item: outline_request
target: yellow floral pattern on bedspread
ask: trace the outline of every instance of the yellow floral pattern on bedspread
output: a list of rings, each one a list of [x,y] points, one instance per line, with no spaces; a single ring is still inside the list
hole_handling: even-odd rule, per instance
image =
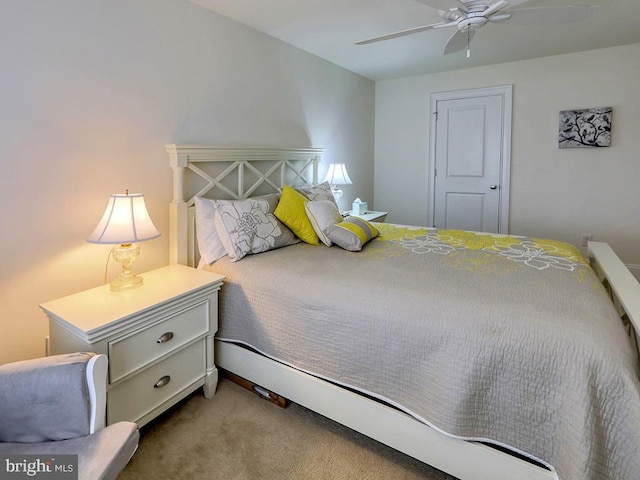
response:
[[[442,262],[453,268],[480,273],[508,273],[527,267],[543,270],[551,268],[580,273],[582,266],[588,266],[587,262],[578,250],[570,244],[545,239],[454,230],[442,230],[430,228],[399,226],[391,224],[379,224],[379,241],[392,243],[416,254],[432,253],[442,255]],[[390,252],[386,248],[385,255],[400,255],[401,251]],[[382,250],[373,248],[371,253],[380,254]],[[504,262],[499,259],[506,259],[511,262]]]

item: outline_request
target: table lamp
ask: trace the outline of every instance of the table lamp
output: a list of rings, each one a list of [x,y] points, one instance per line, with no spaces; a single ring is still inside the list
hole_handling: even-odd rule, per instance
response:
[[[131,264],[139,256],[140,246],[136,243],[157,238],[160,234],[155,227],[148,213],[142,194],[130,194],[128,192],[124,194],[112,194],[102,218],[94,230],[86,240],[91,243],[102,244],[116,244],[111,251],[114,259],[122,264],[122,272],[110,285],[112,290],[120,290],[140,286],[143,282],[142,277],[138,277],[131,269]]]
[[[336,201],[340,199],[343,194],[342,190],[338,188],[338,185],[344,185],[353,184],[348,174],[345,163],[333,163],[329,165],[329,169],[325,177],[324,181],[329,183],[331,186],[332,192]]]

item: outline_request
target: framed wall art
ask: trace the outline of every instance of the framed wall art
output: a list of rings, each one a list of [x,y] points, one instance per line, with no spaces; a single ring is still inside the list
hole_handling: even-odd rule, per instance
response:
[[[579,148],[602,147],[609,147],[611,143],[612,107],[605,107],[576,110],[565,110],[560,112],[559,117],[559,131],[558,144],[559,148]]]

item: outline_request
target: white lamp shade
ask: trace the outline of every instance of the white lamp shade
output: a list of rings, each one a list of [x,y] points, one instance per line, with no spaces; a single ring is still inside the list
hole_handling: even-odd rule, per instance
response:
[[[331,163],[324,181],[332,185],[342,185],[353,184],[348,174],[345,163]]]
[[[160,236],[149,215],[142,194],[112,194],[102,218],[94,230],[86,240],[91,243],[106,244],[125,244],[139,242],[152,239]]]

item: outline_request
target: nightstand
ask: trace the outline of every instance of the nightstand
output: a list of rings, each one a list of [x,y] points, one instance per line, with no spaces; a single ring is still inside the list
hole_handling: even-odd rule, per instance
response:
[[[143,425],[203,385],[205,397],[211,398],[215,392],[219,374],[214,364],[214,337],[218,324],[218,292],[224,280],[223,276],[180,265],[171,265],[141,275],[145,281],[141,287],[115,292],[106,285],[42,304],[42,308],[49,318],[49,354],[55,354],[79,351],[90,351],[107,355],[109,364],[107,392],[107,423],[112,424],[122,420],[133,421]]]
[[[388,212],[372,211],[368,211],[363,214],[356,215],[355,213],[350,215],[361,218],[367,221],[376,222],[385,222]]]

